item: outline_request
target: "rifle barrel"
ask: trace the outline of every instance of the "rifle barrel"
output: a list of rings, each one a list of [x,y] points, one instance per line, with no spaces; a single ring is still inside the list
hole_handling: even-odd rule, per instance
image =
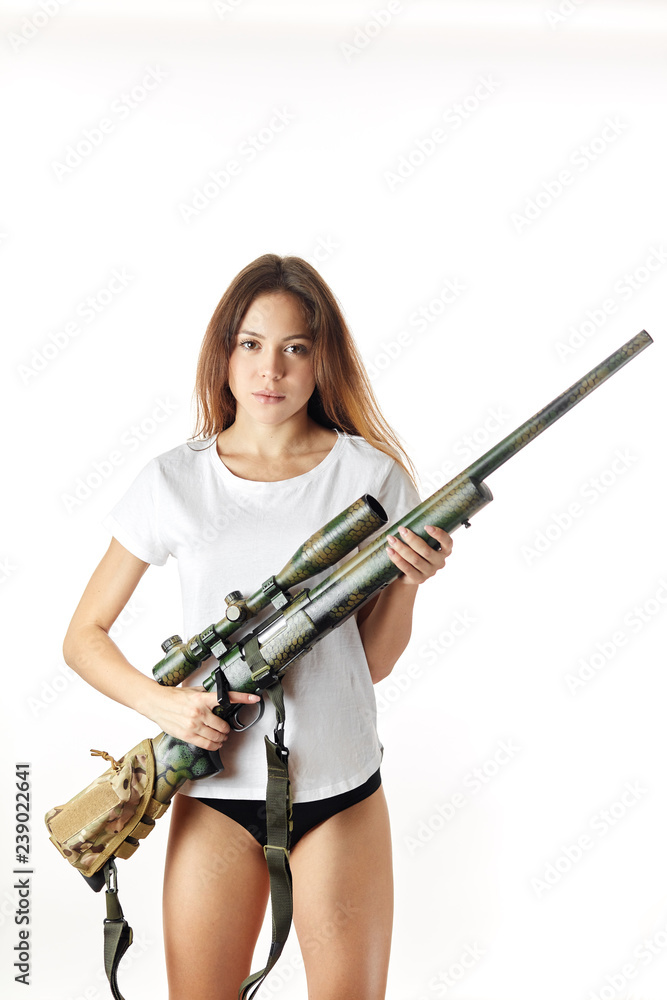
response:
[[[467,475],[478,481],[486,478],[549,426],[571,409],[587,395],[624,365],[635,355],[647,347],[652,341],[651,336],[644,330],[631,339],[555,399],[473,463],[466,471]]]

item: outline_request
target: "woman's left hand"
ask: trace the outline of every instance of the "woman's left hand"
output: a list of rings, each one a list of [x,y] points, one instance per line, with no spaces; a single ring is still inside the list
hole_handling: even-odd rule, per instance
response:
[[[452,553],[453,541],[450,535],[443,529],[428,525],[424,528],[441,545],[438,550],[434,549],[422,538],[407,528],[399,528],[399,537],[389,535],[387,539],[387,551],[394,564],[403,574],[397,582],[419,585],[431,577],[445,565],[445,560]]]

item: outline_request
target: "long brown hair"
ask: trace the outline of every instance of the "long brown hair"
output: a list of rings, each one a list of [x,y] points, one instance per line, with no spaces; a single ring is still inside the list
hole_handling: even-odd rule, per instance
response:
[[[235,420],[236,403],[228,384],[229,357],[243,318],[254,299],[261,294],[280,291],[291,293],[298,299],[313,342],[313,367],[316,387],[308,404],[308,414],[319,424],[348,434],[361,436],[374,447],[391,457],[414,479],[412,464],[381,413],[356,346],[332,291],[315,269],[300,257],[265,254],[248,264],[232,281],[220,300],[208,325],[199,356],[194,394],[197,419],[193,438],[207,438],[229,427]]]

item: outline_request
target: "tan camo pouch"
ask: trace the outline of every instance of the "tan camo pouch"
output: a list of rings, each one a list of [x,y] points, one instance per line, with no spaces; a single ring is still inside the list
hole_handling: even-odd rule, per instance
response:
[[[155,764],[151,739],[145,739],[117,762],[105,754],[99,754],[111,760],[113,766],[65,804],[51,809],[45,817],[51,840],[66,859],[86,876],[94,875],[112,855],[124,859],[132,855],[142,839],[153,829],[156,820],[169,807],[151,798],[154,786]]]

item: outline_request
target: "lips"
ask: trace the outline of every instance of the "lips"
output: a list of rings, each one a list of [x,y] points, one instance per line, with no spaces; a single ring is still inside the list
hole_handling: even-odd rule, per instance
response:
[[[261,401],[270,402],[277,402],[285,399],[285,395],[280,393],[264,390],[263,390],[252,393],[253,397]]]

